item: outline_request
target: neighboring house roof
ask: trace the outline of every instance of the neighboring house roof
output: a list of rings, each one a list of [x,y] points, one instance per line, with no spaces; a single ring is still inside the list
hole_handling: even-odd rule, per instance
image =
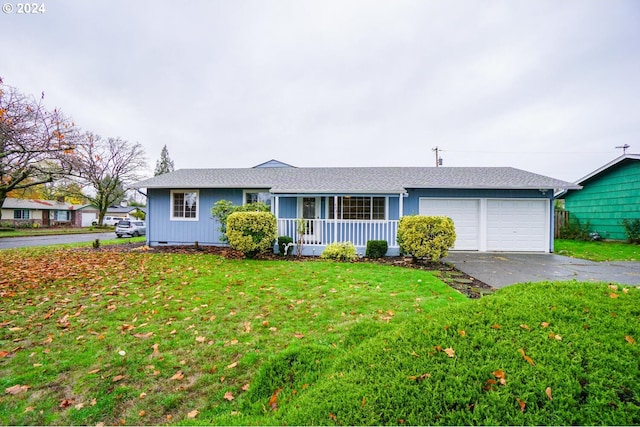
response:
[[[68,203],[49,200],[26,199],[10,198],[6,198],[2,206],[3,209],[21,209],[44,210],[78,210],[86,205],[76,205]]]
[[[134,184],[133,188],[195,189],[208,188],[243,188],[268,189],[273,193],[283,194],[294,193],[320,194],[335,193],[369,193],[373,194],[396,193],[405,193],[407,188],[454,188],[477,189],[580,189],[578,185],[541,175],[509,167],[393,167],[307,168],[277,167],[271,168],[184,169],[147,179]]]
[[[577,181],[576,180],[576,184],[580,185],[591,179],[622,162],[627,160],[631,160],[640,161],[640,154],[624,154],[622,155],[603,166],[590,173]]]
[[[613,168],[617,166],[621,163],[627,161],[640,161],[640,154],[624,154],[616,158],[599,168],[586,175],[575,182],[575,184],[581,187],[588,181]],[[554,196],[557,198],[563,198],[566,194],[568,190],[572,190],[576,188],[566,188],[559,192]]]
[[[112,206],[108,207],[106,212],[110,214],[128,214],[128,213],[133,211],[137,208],[134,207],[126,206]]]

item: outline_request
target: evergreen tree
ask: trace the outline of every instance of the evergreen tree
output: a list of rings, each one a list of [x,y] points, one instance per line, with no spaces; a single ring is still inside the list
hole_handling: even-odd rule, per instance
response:
[[[154,173],[154,176],[156,176],[172,172],[174,171],[174,163],[169,156],[168,150],[165,144],[161,152],[160,160],[157,161]]]

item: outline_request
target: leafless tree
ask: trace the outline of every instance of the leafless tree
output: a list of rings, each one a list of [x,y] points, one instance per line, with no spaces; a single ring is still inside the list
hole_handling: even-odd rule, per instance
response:
[[[70,161],[68,168],[72,176],[76,177],[87,190],[84,194],[92,205],[97,207],[99,212],[98,223],[102,223],[108,207],[124,197],[125,186],[142,178],[141,173],[146,167],[146,157],[142,146],[138,143],[133,144],[119,138],[103,138],[87,131],[80,139],[74,150],[73,155],[66,159]]]
[[[38,99],[23,94],[15,88],[3,84],[0,77],[0,207],[4,202],[9,191],[27,188],[52,181],[58,177],[65,176],[69,171],[65,168],[63,159],[73,154],[77,132],[75,125],[58,110],[49,111],[43,106],[44,94]]]

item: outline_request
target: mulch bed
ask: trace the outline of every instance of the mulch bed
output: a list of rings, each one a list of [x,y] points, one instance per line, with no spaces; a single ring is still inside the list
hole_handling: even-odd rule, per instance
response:
[[[408,257],[386,257],[378,259],[363,258],[357,262],[369,262],[407,268],[415,268],[430,271],[437,271],[440,279],[456,290],[470,298],[479,298],[485,295],[493,293],[496,289],[458,270],[451,265],[443,262],[434,262],[419,260],[415,263]],[[103,246],[98,249],[88,248],[81,248],[84,250],[118,252],[174,253],[183,254],[205,254],[216,255],[231,259],[241,259],[245,258],[244,254],[228,247],[206,246],[159,246],[149,247],[141,243],[127,243]],[[289,260],[296,262],[317,260],[317,257],[291,257],[285,258],[275,254],[268,253],[259,255],[256,259],[273,260]]]

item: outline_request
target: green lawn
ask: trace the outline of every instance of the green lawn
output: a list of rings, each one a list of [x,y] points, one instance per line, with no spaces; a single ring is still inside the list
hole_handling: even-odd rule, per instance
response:
[[[189,413],[197,409],[200,419],[215,423],[218,415],[225,414],[242,402],[264,360],[290,347],[307,343],[322,347],[331,358],[343,353],[350,330],[366,323],[373,332],[386,330],[410,318],[427,316],[434,308],[462,302],[466,299],[429,272],[370,264],[344,264],[328,262],[307,262],[228,260],[208,255],[151,254],[39,249],[0,251],[0,390],[11,390],[0,399],[0,424],[93,424],[100,423],[153,424],[190,422]],[[23,386],[29,387],[14,395]]]
[[[636,245],[623,242],[605,241],[585,241],[557,239],[555,242],[555,253],[576,258],[586,259],[594,261],[640,261],[640,245]]]
[[[0,392],[0,425],[83,424],[328,425],[523,424],[640,424],[640,347],[640,292],[637,288],[577,282],[513,285],[478,300],[468,300],[439,280],[434,272],[365,263],[229,260],[206,254],[153,254],[142,249],[129,253],[68,249],[0,250]]]

